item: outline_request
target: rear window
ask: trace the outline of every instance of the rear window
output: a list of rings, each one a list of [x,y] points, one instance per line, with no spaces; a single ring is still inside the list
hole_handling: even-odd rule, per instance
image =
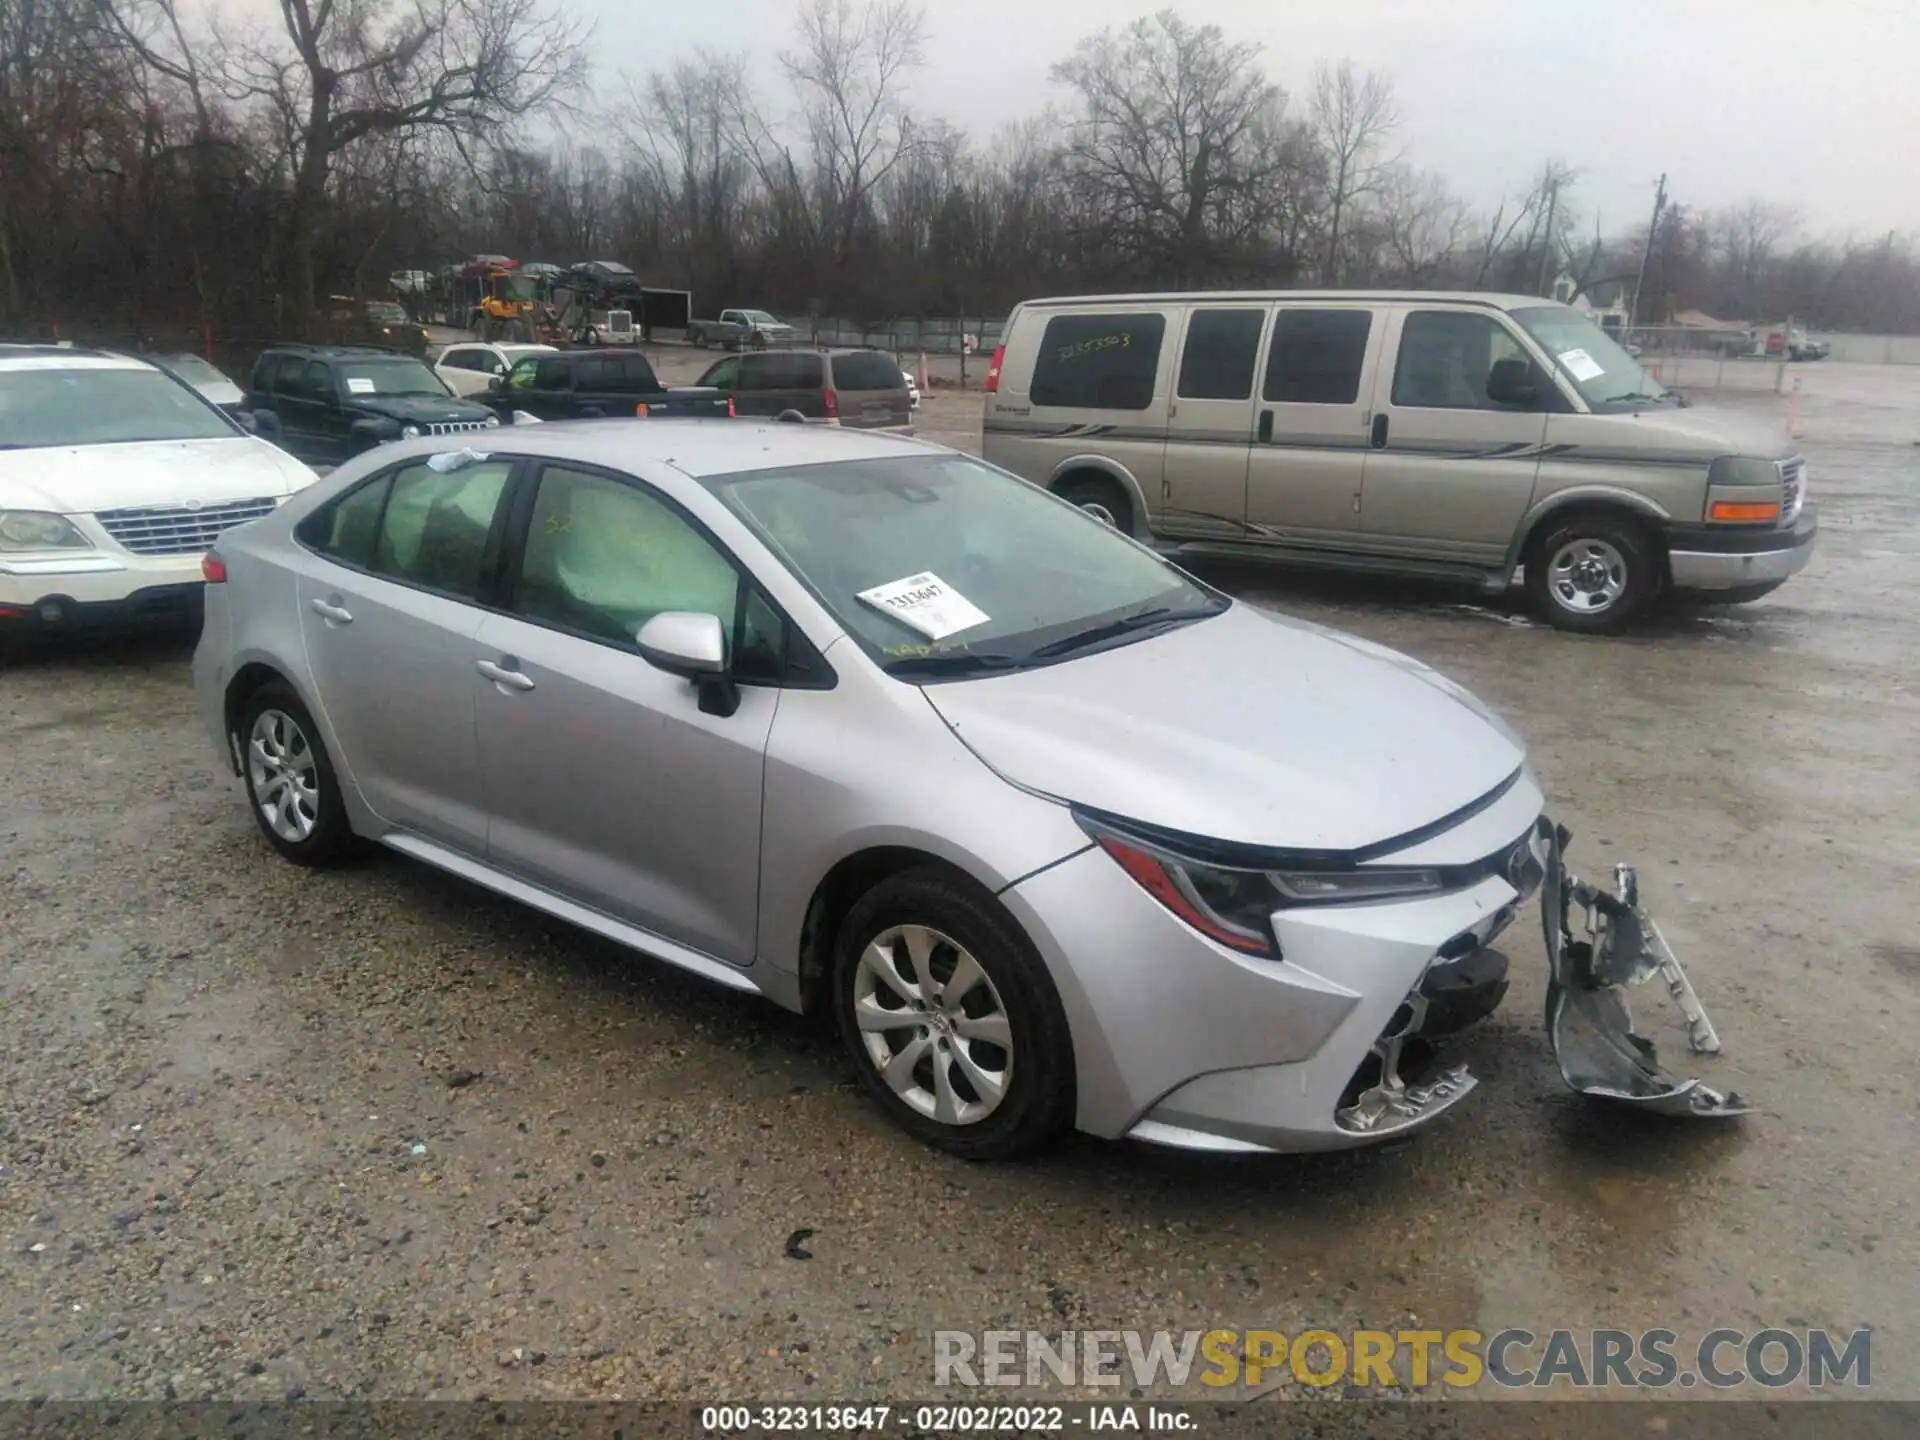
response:
[[[833,356],[832,365],[836,389],[850,391],[905,390],[905,377],[899,364],[884,354],[868,352]]]
[[[1047,324],[1031,383],[1030,398],[1035,405],[1091,409],[1144,410],[1151,404],[1165,322],[1160,314],[1055,315]]]

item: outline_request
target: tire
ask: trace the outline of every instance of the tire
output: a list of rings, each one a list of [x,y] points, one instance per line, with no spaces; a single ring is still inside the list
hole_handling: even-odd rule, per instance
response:
[[[291,688],[276,680],[253,692],[246,703],[240,728],[244,780],[250,808],[263,834],[283,857],[304,867],[321,867],[345,861],[361,847],[350,826],[333,767],[310,712]],[[296,797],[291,805],[269,806],[273,794],[286,794],[286,787],[272,788],[273,778],[288,776]],[[278,818],[269,819],[269,807]]]
[[[583,343],[589,347],[597,347],[601,341],[596,327],[588,326],[583,334]]]
[[[1056,494],[1125,534],[1133,535],[1135,524],[1132,505],[1123,488],[1111,478],[1103,475],[1083,473],[1070,476],[1055,488]]]
[[[1075,1106],[1075,1077],[1068,1023],[1052,979],[1017,924],[991,896],[935,866],[910,870],[880,883],[854,905],[840,929],[831,990],[840,1034],[865,1087],[894,1122],[924,1141],[969,1160],[999,1160],[1030,1154],[1056,1138],[1071,1124]],[[969,958],[980,975],[946,1007],[938,994],[916,1003],[914,997],[950,986]],[[881,1066],[911,1050],[921,1058],[890,1083]],[[905,1023],[883,1029],[860,1028],[895,1012]],[[930,1017],[924,1025],[908,1018],[919,1013]],[[1005,1081],[996,1094],[990,1081]]]
[[[1659,588],[1661,572],[1657,548],[1642,524],[1616,513],[1590,511],[1552,519],[1529,547],[1525,568],[1527,590],[1536,610],[1557,628],[1579,633],[1616,633],[1646,607]]]

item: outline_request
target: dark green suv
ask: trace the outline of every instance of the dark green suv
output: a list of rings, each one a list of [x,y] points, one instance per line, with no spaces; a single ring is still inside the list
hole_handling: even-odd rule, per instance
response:
[[[254,367],[246,400],[261,434],[310,465],[334,465],[379,444],[420,435],[488,430],[502,423],[486,406],[454,396],[431,368],[415,358],[375,347],[283,344],[267,348]]]

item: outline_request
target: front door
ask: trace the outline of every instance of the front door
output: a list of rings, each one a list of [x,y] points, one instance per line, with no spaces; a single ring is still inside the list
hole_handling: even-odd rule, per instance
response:
[[[475,680],[473,638],[484,613],[477,607],[497,551],[500,502],[513,466],[497,459],[443,474],[418,461],[367,481],[302,522],[300,539],[311,553],[299,582],[299,616],[318,703],[337,743],[339,761],[368,804],[384,820],[477,856],[484,854],[486,831],[474,728]]]
[[[1245,531],[1249,450],[1253,440],[1255,372],[1270,313],[1268,305],[1197,307],[1187,312],[1173,399],[1170,403],[1159,528],[1170,536],[1242,539]]]
[[[1535,363],[1524,343],[1497,312],[1482,308],[1436,306],[1400,307],[1390,316],[1386,349],[1393,363],[1380,365],[1372,396],[1375,409],[1366,474],[1365,528],[1369,548],[1382,552],[1491,565],[1501,564],[1531,499],[1548,422],[1543,400],[1520,406],[1499,403],[1489,395],[1490,371],[1502,359]]]
[[[1352,548],[1361,533],[1372,371],[1381,348],[1382,316],[1365,304],[1282,306],[1276,315],[1266,353],[1247,480],[1247,521],[1260,537],[1307,547]]]
[[[489,857],[500,868],[605,913],[738,965],[752,961],[756,939],[764,756],[779,691],[748,684],[731,715],[706,714],[694,684],[655,668],[639,656],[634,636],[650,617],[668,610],[717,614],[730,636],[735,673],[745,672],[770,647],[761,634],[778,617],[755,623],[755,603],[732,560],[674,506],[632,478],[550,464],[542,472],[526,520],[504,613],[488,615],[475,638],[482,671],[477,724],[490,824]]]
[[[309,464],[333,464],[345,458],[344,448],[330,426],[330,412],[338,408],[332,401],[332,377],[325,363],[318,360],[282,364],[275,377],[274,409],[288,450]]]

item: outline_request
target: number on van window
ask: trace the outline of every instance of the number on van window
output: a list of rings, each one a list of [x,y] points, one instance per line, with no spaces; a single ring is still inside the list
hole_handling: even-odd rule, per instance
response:
[[[1063,363],[1090,354],[1117,347],[1131,348],[1131,334],[1121,332],[1063,347],[1058,350],[1058,358]]]

